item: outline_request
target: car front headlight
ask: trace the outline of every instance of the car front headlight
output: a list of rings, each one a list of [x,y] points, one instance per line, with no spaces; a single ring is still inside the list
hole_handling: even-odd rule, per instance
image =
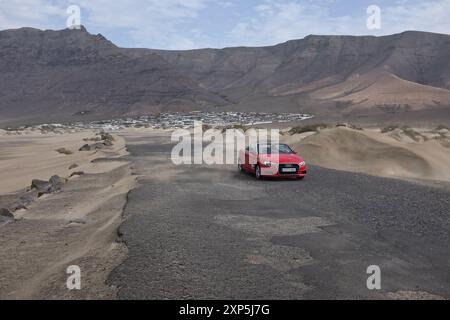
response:
[[[300,163],[300,167],[302,167],[306,166],[306,162],[304,161]]]
[[[270,167],[275,164],[271,163],[273,162],[268,161],[264,161],[263,165],[264,163],[264,166],[269,167]]]

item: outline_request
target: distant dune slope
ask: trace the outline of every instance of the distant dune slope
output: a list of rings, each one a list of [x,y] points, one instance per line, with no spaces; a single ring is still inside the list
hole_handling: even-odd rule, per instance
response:
[[[362,75],[354,75],[344,82],[314,91],[313,96],[318,99],[330,99],[335,101],[348,102],[350,107],[345,108],[347,112],[363,109],[369,109],[375,107],[379,109],[390,109],[394,108],[403,109],[407,111],[420,110],[427,108],[440,108],[450,106],[450,90],[423,85],[402,79],[395,75],[385,70],[376,70]]]
[[[309,163],[335,169],[356,172],[364,172],[372,175],[410,179],[420,179],[450,181],[450,149],[443,146],[435,141],[419,142],[411,142],[406,139],[400,141],[388,135],[384,135],[375,131],[360,131],[343,128],[336,128],[322,131],[318,134],[313,135],[301,140],[295,137],[289,137],[289,142],[306,158]]]

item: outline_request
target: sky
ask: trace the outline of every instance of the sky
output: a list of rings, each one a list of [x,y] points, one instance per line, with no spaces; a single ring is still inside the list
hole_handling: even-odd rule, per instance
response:
[[[266,46],[304,37],[311,34],[326,35],[386,35],[411,30],[425,31],[450,34],[450,0],[281,0],[71,0],[0,0],[0,30],[24,27],[59,30],[66,28],[69,15],[66,9],[71,5],[79,6],[81,23],[93,34],[100,33],[117,45],[124,47],[140,47],[160,49],[171,49],[220,48],[234,46]],[[367,19],[378,22],[376,29],[367,27]],[[374,5],[380,9],[379,14],[367,9]]]

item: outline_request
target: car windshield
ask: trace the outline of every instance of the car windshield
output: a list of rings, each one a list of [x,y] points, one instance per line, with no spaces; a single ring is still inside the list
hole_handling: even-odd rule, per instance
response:
[[[259,154],[294,154],[294,152],[288,145],[284,144],[276,144],[274,145],[259,145]]]

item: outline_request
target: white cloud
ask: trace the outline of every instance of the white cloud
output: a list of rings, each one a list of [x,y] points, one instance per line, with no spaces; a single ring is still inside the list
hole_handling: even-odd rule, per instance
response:
[[[254,16],[249,17],[242,21],[238,22],[230,33],[230,37],[236,45],[267,45],[305,37],[310,34],[345,35],[365,35],[369,34],[380,35],[398,33],[407,30],[416,30],[445,33],[450,33],[450,0],[434,0],[430,1],[408,0],[397,1],[389,5],[382,6],[382,29],[378,31],[368,30],[366,26],[367,17],[365,8],[352,8],[350,3],[345,3],[349,8],[347,15],[331,16],[329,6],[332,1],[266,0],[264,2],[254,7]]]
[[[435,0],[433,1],[402,1],[394,5],[384,8],[382,6],[382,28],[384,33],[396,33],[408,30],[418,30],[441,33],[450,33],[450,0]]]
[[[53,4],[45,0],[2,0],[0,3],[0,29],[10,29],[30,26],[43,29],[58,27],[49,21],[54,18],[58,18],[62,21],[61,25],[64,25],[67,18],[65,7]]]
[[[309,34],[335,34],[338,26],[341,32],[347,32],[351,33],[351,19],[349,16],[331,17],[328,8],[321,3],[287,0],[267,0],[255,7],[256,16],[243,21],[239,22],[231,32],[231,36],[237,44],[244,42],[250,45],[266,45],[303,37]]]
[[[142,0],[134,1],[128,0],[122,1],[98,0],[94,1],[88,0],[82,0],[78,1],[83,9],[88,15],[88,25],[95,28],[108,29],[126,29],[136,46],[144,46],[152,43],[154,47],[172,49],[187,49],[195,47],[203,41],[202,35],[199,32],[190,34],[186,30],[186,25],[196,19],[200,11],[205,9],[209,0]]]
[[[0,29],[15,28],[29,26],[44,29],[64,29],[67,18],[66,9],[70,4],[80,5],[82,12],[82,22],[89,30],[102,32],[114,42],[123,45],[171,49],[186,49],[204,47],[222,47],[226,45],[269,45],[297,38],[301,38],[309,34],[350,34],[354,35],[371,34],[379,35],[396,33],[408,30],[419,30],[446,33],[450,32],[450,0],[415,0],[379,1],[382,11],[382,27],[381,31],[367,30],[366,25],[366,9],[358,0],[260,0],[253,8],[249,2],[241,0],[50,0],[0,0]],[[224,17],[219,21],[208,21],[210,12],[216,17]],[[214,30],[205,29],[213,24]]]
[[[217,4],[223,8],[232,8],[237,7],[237,4],[231,1],[223,1],[219,0],[218,2],[217,0]]]

